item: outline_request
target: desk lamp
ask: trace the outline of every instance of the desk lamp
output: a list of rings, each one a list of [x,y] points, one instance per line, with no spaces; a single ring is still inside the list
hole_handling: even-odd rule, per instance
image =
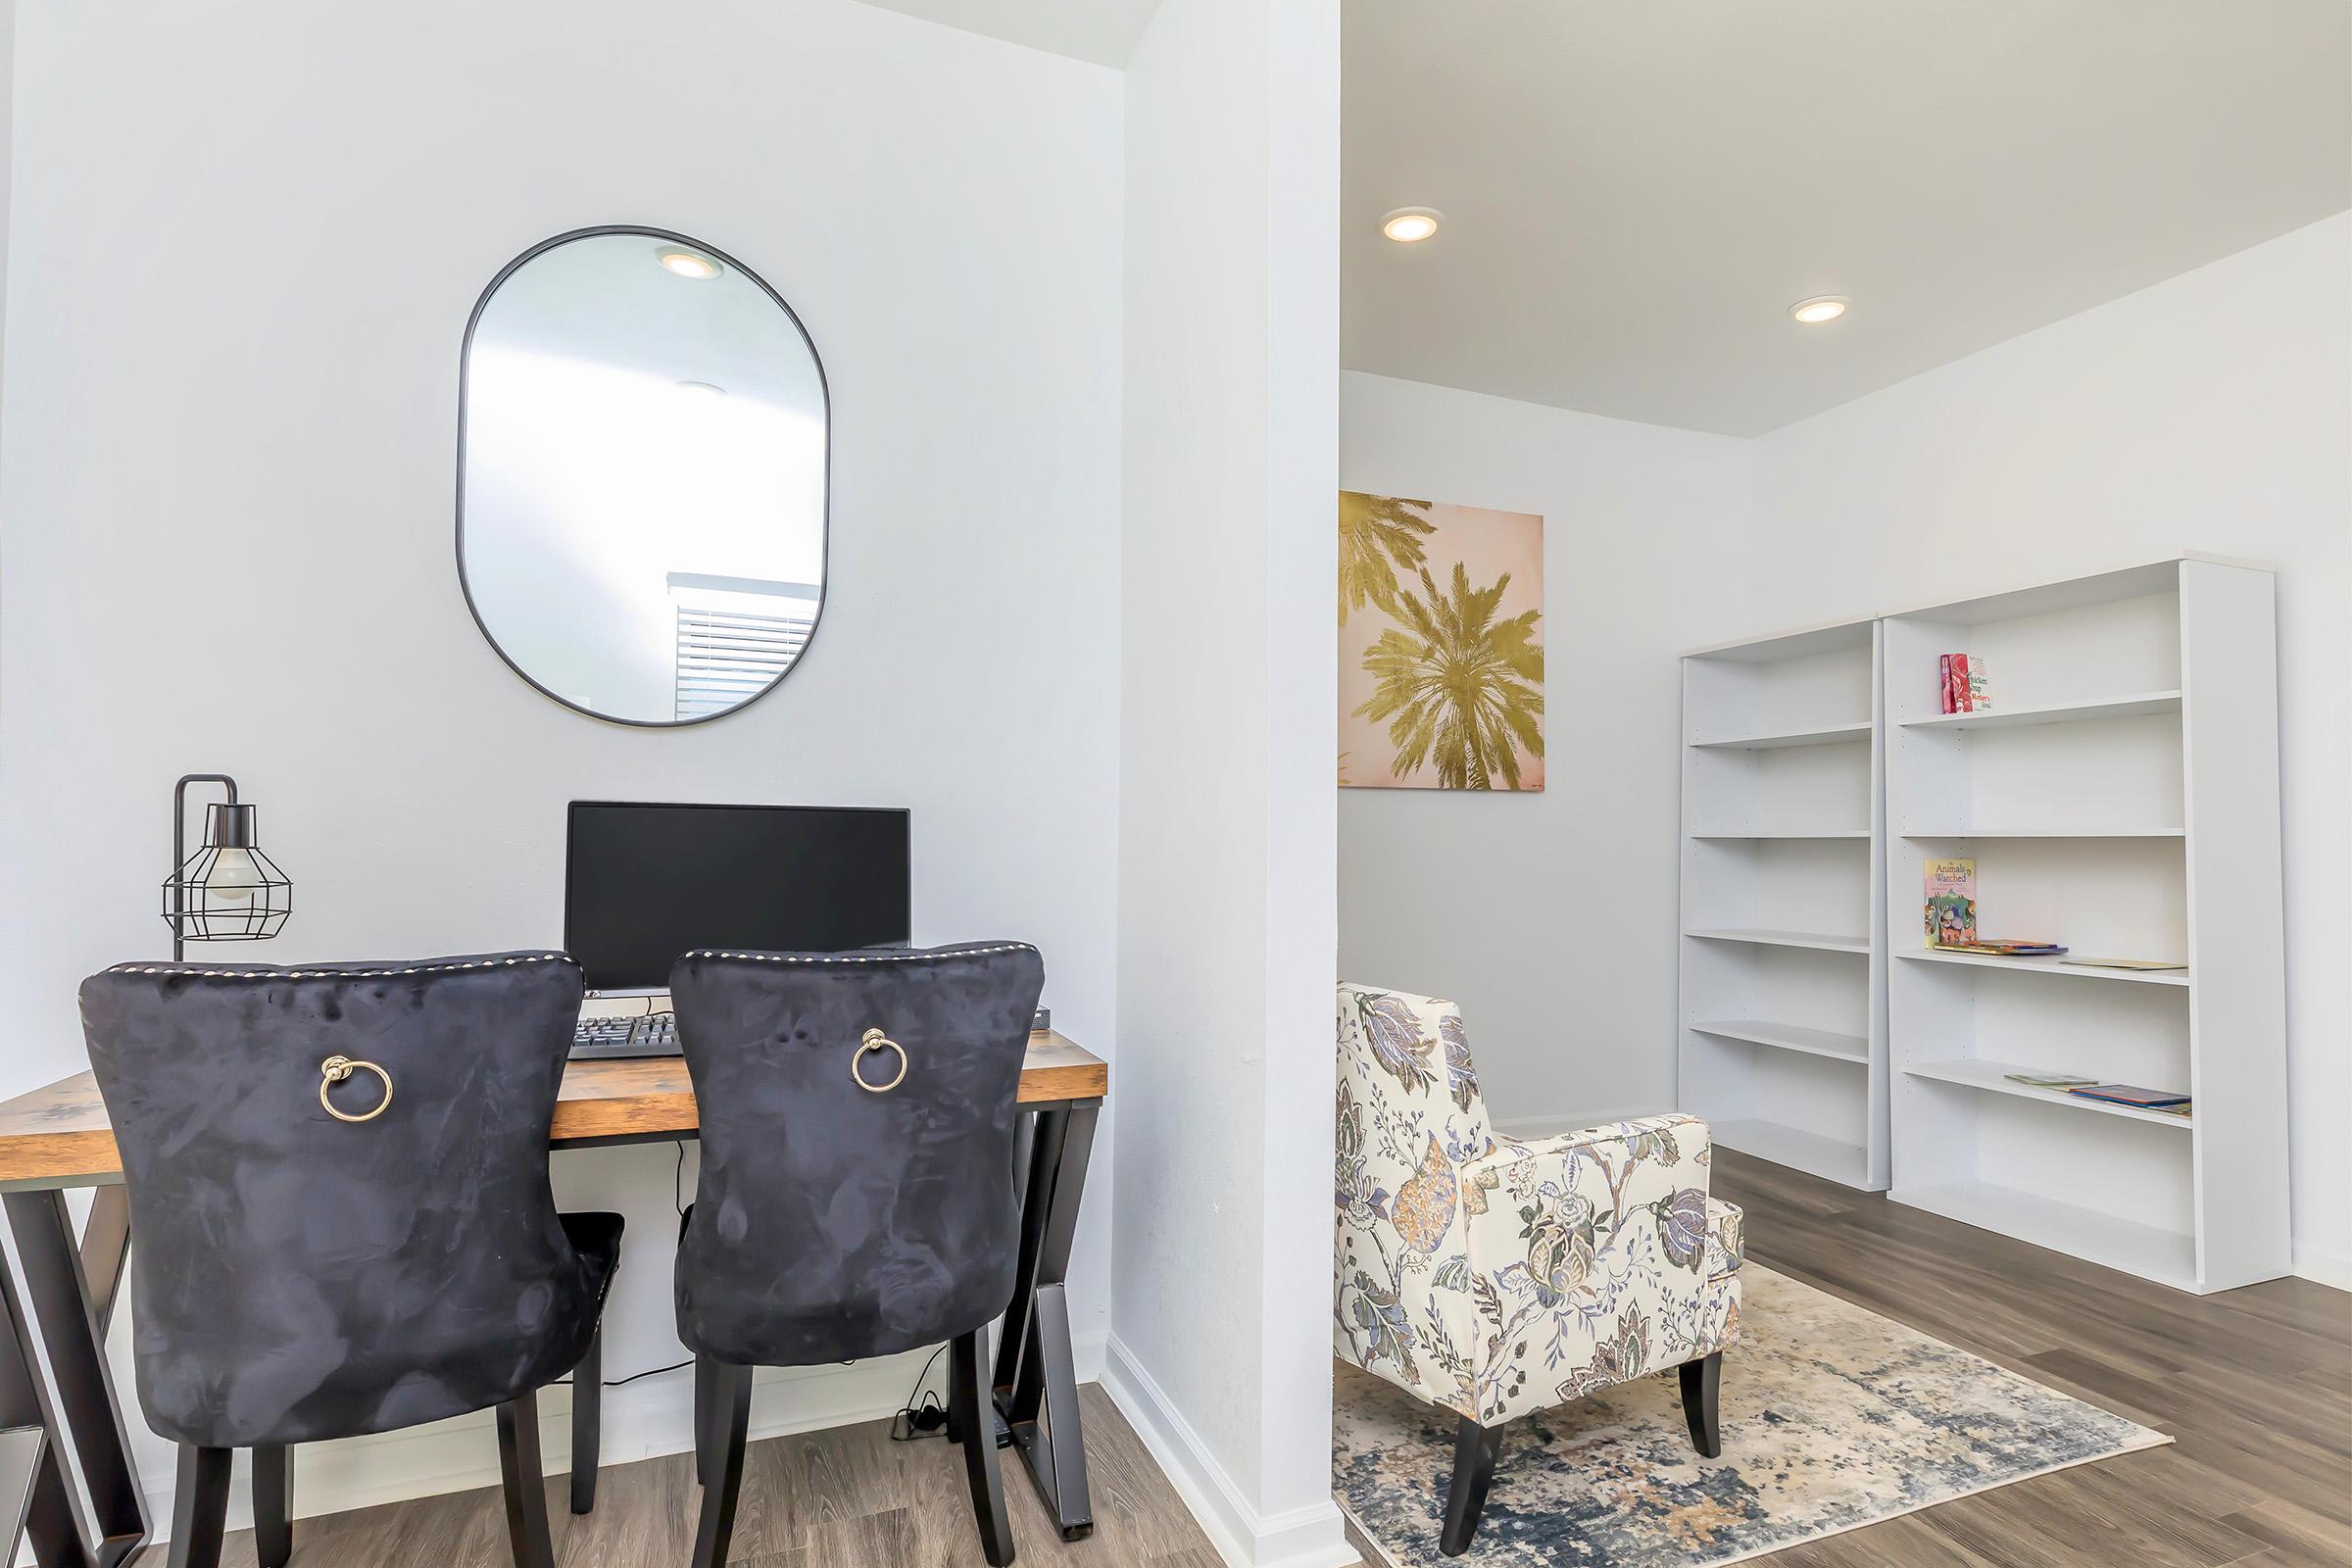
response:
[[[182,960],[186,942],[194,941],[260,940],[276,937],[291,911],[291,883],[259,848],[256,838],[256,807],[240,803],[235,779],[225,774],[194,774],[179,778],[173,796],[173,872],[163,884],[163,914],[173,930],[173,960]],[[217,784],[224,788],[225,802],[208,805],[203,843],[193,855],[185,853],[185,798],[191,784]]]

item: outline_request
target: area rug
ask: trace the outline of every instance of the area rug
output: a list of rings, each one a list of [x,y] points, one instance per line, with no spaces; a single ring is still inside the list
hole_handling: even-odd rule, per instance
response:
[[[1741,1342],[1726,1353],[1721,1389],[1722,1457],[1702,1461],[1691,1446],[1671,1370],[1508,1425],[1479,1534],[1464,1558],[1445,1559],[1438,1546],[1451,1465],[1455,1418],[1348,1365],[1336,1369],[1335,1494],[1360,1534],[1393,1568],[1424,1568],[1451,1562],[1529,1568],[1642,1568],[1733,1563],[2051,1471],[2170,1443],[2171,1439],[1751,1262],[1742,1269]]]

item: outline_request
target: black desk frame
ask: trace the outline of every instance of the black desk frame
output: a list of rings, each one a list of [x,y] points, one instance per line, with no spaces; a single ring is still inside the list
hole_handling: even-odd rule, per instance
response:
[[[126,1192],[119,1179],[95,1186],[92,1209],[77,1243],[63,1186],[26,1183],[0,1194],[6,1224],[0,1243],[0,1298],[11,1333],[0,1345],[0,1524],[9,1561],[27,1538],[39,1568],[117,1568],[137,1553],[150,1534],[144,1499],[105,1348],[130,1242]],[[1101,1099],[1024,1103],[1016,1168],[1024,1173],[1015,1294],[1004,1317],[992,1380],[996,1407],[1065,1542],[1084,1539],[1094,1530],[1065,1290],[1066,1273]],[[681,1141],[695,1135],[687,1130],[553,1142],[553,1150]]]

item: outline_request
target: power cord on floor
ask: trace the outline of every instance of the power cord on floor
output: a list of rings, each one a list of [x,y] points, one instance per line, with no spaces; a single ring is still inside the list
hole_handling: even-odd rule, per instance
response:
[[[923,1386],[946,1346],[935,1348],[919,1373],[906,1401],[893,1417],[890,1434],[892,1442],[908,1442],[942,1433],[947,1425],[948,1412],[936,1394]]]

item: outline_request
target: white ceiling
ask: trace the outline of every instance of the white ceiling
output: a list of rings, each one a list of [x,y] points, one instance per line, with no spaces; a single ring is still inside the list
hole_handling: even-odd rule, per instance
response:
[[[1095,63],[1124,68],[1159,0],[867,0],[871,4],[966,30]]]
[[[1657,423],[1757,434],[2352,207],[2352,5],[2345,0],[1345,0],[1344,361],[1348,368]],[[1411,204],[1446,213],[1440,236],[1409,248],[1379,237],[1379,216]],[[1802,329],[1785,312],[1797,299],[1830,292],[1853,297],[1843,320]]]

